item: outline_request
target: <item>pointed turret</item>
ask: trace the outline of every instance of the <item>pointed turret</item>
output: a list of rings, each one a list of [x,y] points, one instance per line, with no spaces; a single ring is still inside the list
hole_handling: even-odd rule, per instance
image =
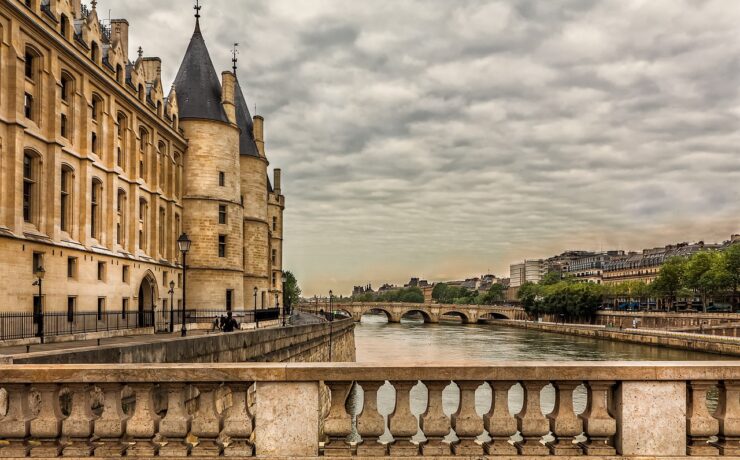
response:
[[[229,122],[222,105],[221,88],[220,82],[214,67],[200,29],[199,16],[197,14],[195,30],[192,37],[174,83],[178,96],[180,119],[196,118]]]
[[[237,77],[235,89],[235,98],[237,125],[241,131],[240,136],[240,155],[260,157],[254,138],[253,121]]]

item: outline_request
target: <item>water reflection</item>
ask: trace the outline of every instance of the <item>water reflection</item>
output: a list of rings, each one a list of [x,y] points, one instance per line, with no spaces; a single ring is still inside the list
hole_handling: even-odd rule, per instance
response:
[[[730,359],[718,355],[577,337],[490,325],[464,325],[452,322],[437,325],[425,324],[420,320],[405,320],[400,324],[388,324],[385,315],[366,315],[356,329],[357,361],[390,364],[430,362],[461,362],[490,363],[502,361],[664,361],[715,360]],[[394,410],[395,390],[387,382],[378,392],[378,406],[380,413],[387,417]],[[419,383],[411,390],[411,411],[416,415],[423,413],[427,405],[427,388]],[[459,406],[459,388],[452,382],[443,393],[444,412],[449,416]],[[489,385],[485,382],[476,392],[476,408],[479,415],[490,411],[492,393]],[[523,389],[517,383],[509,392],[509,410],[512,415],[521,411],[523,400]],[[549,384],[541,391],[542,413],[547,414],[553,410],[556,390]],[[573,403],[574,410],[578,415],[586,409],[587,395],[585,386],[579,386],[574,392]],[[356,385],[347,403],[349,413],[356,414],[362,410],[362,390]],[[710,396],[710,411],[716,406],[716,394]],[[382,440],[388,442],[392,438],[387,431]],[[415,439],[422,440],[424,435],[419,432]]]

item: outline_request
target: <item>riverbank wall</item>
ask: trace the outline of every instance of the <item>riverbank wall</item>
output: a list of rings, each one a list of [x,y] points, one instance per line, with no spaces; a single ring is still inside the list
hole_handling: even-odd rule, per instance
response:
[[[0,357],[0,364],[55,364],[182,363],[297,362],[355,362],[354,321],[342,320],[331,323],[327,322],[225,333],[209,334],[186,337],[177,337],[164,341],[147,341],[145,337],[139,342],[35,352]]]
[[[701,352],[734,356],[740,356],[740,339],[733,337],[727,337],[699,334],[642,329],[628,329],[608,328],[604,326],[569,324],[542,323],[513,320],[496,320],[493,324],[524,329],[530,329],[547,332],[591,338],[678,349]]]

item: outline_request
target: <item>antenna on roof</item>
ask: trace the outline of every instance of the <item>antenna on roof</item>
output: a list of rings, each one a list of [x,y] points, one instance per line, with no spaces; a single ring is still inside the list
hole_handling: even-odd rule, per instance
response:
[[[196,11],[195,17],[198,19],[200,18],[200,11],[202,7],[199,3],[200,0],[196,0],[196,4],[195,4],[194,8]]]
[[[234,46],[232,52],[233,71],[235,76],[236,76],[237,70],[237,64],[238,60],[237,56],[239,53],[238,49],[239,45],[239,43],[234,43]]]

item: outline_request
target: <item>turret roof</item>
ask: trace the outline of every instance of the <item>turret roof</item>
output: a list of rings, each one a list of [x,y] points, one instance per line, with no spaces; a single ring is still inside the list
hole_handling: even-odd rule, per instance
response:
[[[226,115],[221,102],[221,86],[200,29],[199,19],[196,19],[196,27],[179,70],[174,84],[178,95],[179,113],[180,119],[194,118],[207,119],[228,122]]]
[[[255,143],[252,117],[249,110],[237,77],[235,88],[235,100],[237,124],[241,131],[239,144],[240,150],[240,155],[260,157],[260,154]]]

